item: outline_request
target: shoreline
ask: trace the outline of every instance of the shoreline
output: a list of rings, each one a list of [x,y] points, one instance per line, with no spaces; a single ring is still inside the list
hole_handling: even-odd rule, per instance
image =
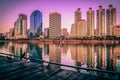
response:
[[[0,40],[0,42],[10,42],[8,41],[13,42],[29,42],[34,43],[38,42],[49,43],[62,43],[65,44],[63,43],[68,44],[101,44],[99,43],[104,44],[102,43],[111,44],[119,44],[120,42],[120,40]]]

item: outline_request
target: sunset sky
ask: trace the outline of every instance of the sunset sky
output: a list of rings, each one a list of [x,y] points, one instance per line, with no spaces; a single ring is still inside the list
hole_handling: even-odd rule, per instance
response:
[[[111,3],[114,6],[112,7],[116,7],[117,11],[117,24],[120,24],[120,0],[0,0],[0,33],[7,32],[9,31],[9,29],[14,27],[14,23],[17,19],[18,18],[18,14],[23,13],[27,15],[28,21],[28,29],[30,26],[30,19],[29,21],[31,13],[35,10],[40,10],[43,14],[43,28],[49,27],[49,13],[52,12],[56,11],[60,13],[61,13],[62,17],[62,23],[61,27],[67,28],[70,33],[71,25],[73,22],[74,24],[74,12],[77,8],[81,8],[82,15],[82,19],[86,19],[86,12],[88,11],[89,7],[92,7],[95,12],[98,8],[100,4],[101,5],[106,9],[108,8]]]

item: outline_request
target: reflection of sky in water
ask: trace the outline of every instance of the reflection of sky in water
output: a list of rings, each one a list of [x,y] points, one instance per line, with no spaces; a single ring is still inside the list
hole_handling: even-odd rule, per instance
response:
[[[104,69],[112,71],[112,70],[116,70],[120,72],[120,60],[116,58],[119,56],[120,56],[120,46],[114,46],[114,47],[111,45],[96,45],[98,46],[92,45],[68,45],[63,44],[61,45],[51,44],[35,43],[20,43],[4,42],[0,42],[0,51],[4,51],[12,53],[16,55],[21,56],[25,51],[29,51],[32,56],[33,59],[43,59],[49,61],[60,63],[68,65],[78,66],[86,68],[86,67],[89,68],[101,69],[104,70]],[[66,69],[74,70],[75,69],[64,67]],[[82,71],[85,72],[87,71]]]

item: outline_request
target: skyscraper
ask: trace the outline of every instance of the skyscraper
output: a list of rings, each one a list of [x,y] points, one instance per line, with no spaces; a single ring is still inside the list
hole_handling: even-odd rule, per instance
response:
[[[75,12],[74,16],[75,16],[74,20],[75,18],[75,37],[77,38],[79,33],[78,32],[78,23],[81,19],[81,12],[79,7]]]
[[[27,34],[27,16],[24,14],[19,14],[17,21],[14,23],[14,27],[15,31],[14,30],[15,36],[15,38],[26,38]]]
[[[99,6],[99,9],[97,11],[97,20],[96,18],[97,22],[97,35],[100,36],[104,36],[105,34],[105,9],[101,7],[103,6]]]
[[[76,36],[76,27],[74,22],[71,26],[70,37],[71,38],[75,38]]]
[[[116,9],[115,7],[114,9],[112,5],[109,5],[109,9],[106,10],[106,35],[113,35],[112,28],[115,24],[116,26]]]
[[[54,39],[60,36],[61,32],[61,14],[57,12],[53,12],[49,14],[49,38]]]
[[[37,10],[33,11],[33,12],[30,17],[30,36],[31,38],[40,36],[41,34],[42,36],[42,13],[40,11]]]
[[[75,15],[74,20],[75,18],[75,23],[77,23],[80,19],[81,21],[81,12],[79,7],[75,12],[74,17]]]
[[[20,14],[19,17],[19,25],[20,29],[19,27],[20,31],[20,35],[21,34],[23,38],[25,38],[27,33],[27,16],[24,14]]]
[[[78,33],[77,31],[78,29],[78,23],[81,19],[81,12],[79,7],[75,12],[74,15],[74,22],[71,26],[71,30],[70,35],[71,38],[77,38],[78,36],[77,37]]]
[[[77,25],[77,38],[81,38],[85,37],[87,33],[86,22],[85,20],[79,20],[79,21]]]
[[[91,9],[93,8],[89,8],[89,11],[87,11],[87,33],[89,37],[93,37],[94,35],[94,10]]]

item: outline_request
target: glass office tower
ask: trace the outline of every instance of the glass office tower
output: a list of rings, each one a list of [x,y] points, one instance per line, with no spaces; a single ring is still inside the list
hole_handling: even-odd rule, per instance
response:
[[[33,12],[30,17],[30,36],[31,38],[36,37],[40,37],[38,36],[42,35],[42,13],[40,11],[36,10],[34,11]]]

